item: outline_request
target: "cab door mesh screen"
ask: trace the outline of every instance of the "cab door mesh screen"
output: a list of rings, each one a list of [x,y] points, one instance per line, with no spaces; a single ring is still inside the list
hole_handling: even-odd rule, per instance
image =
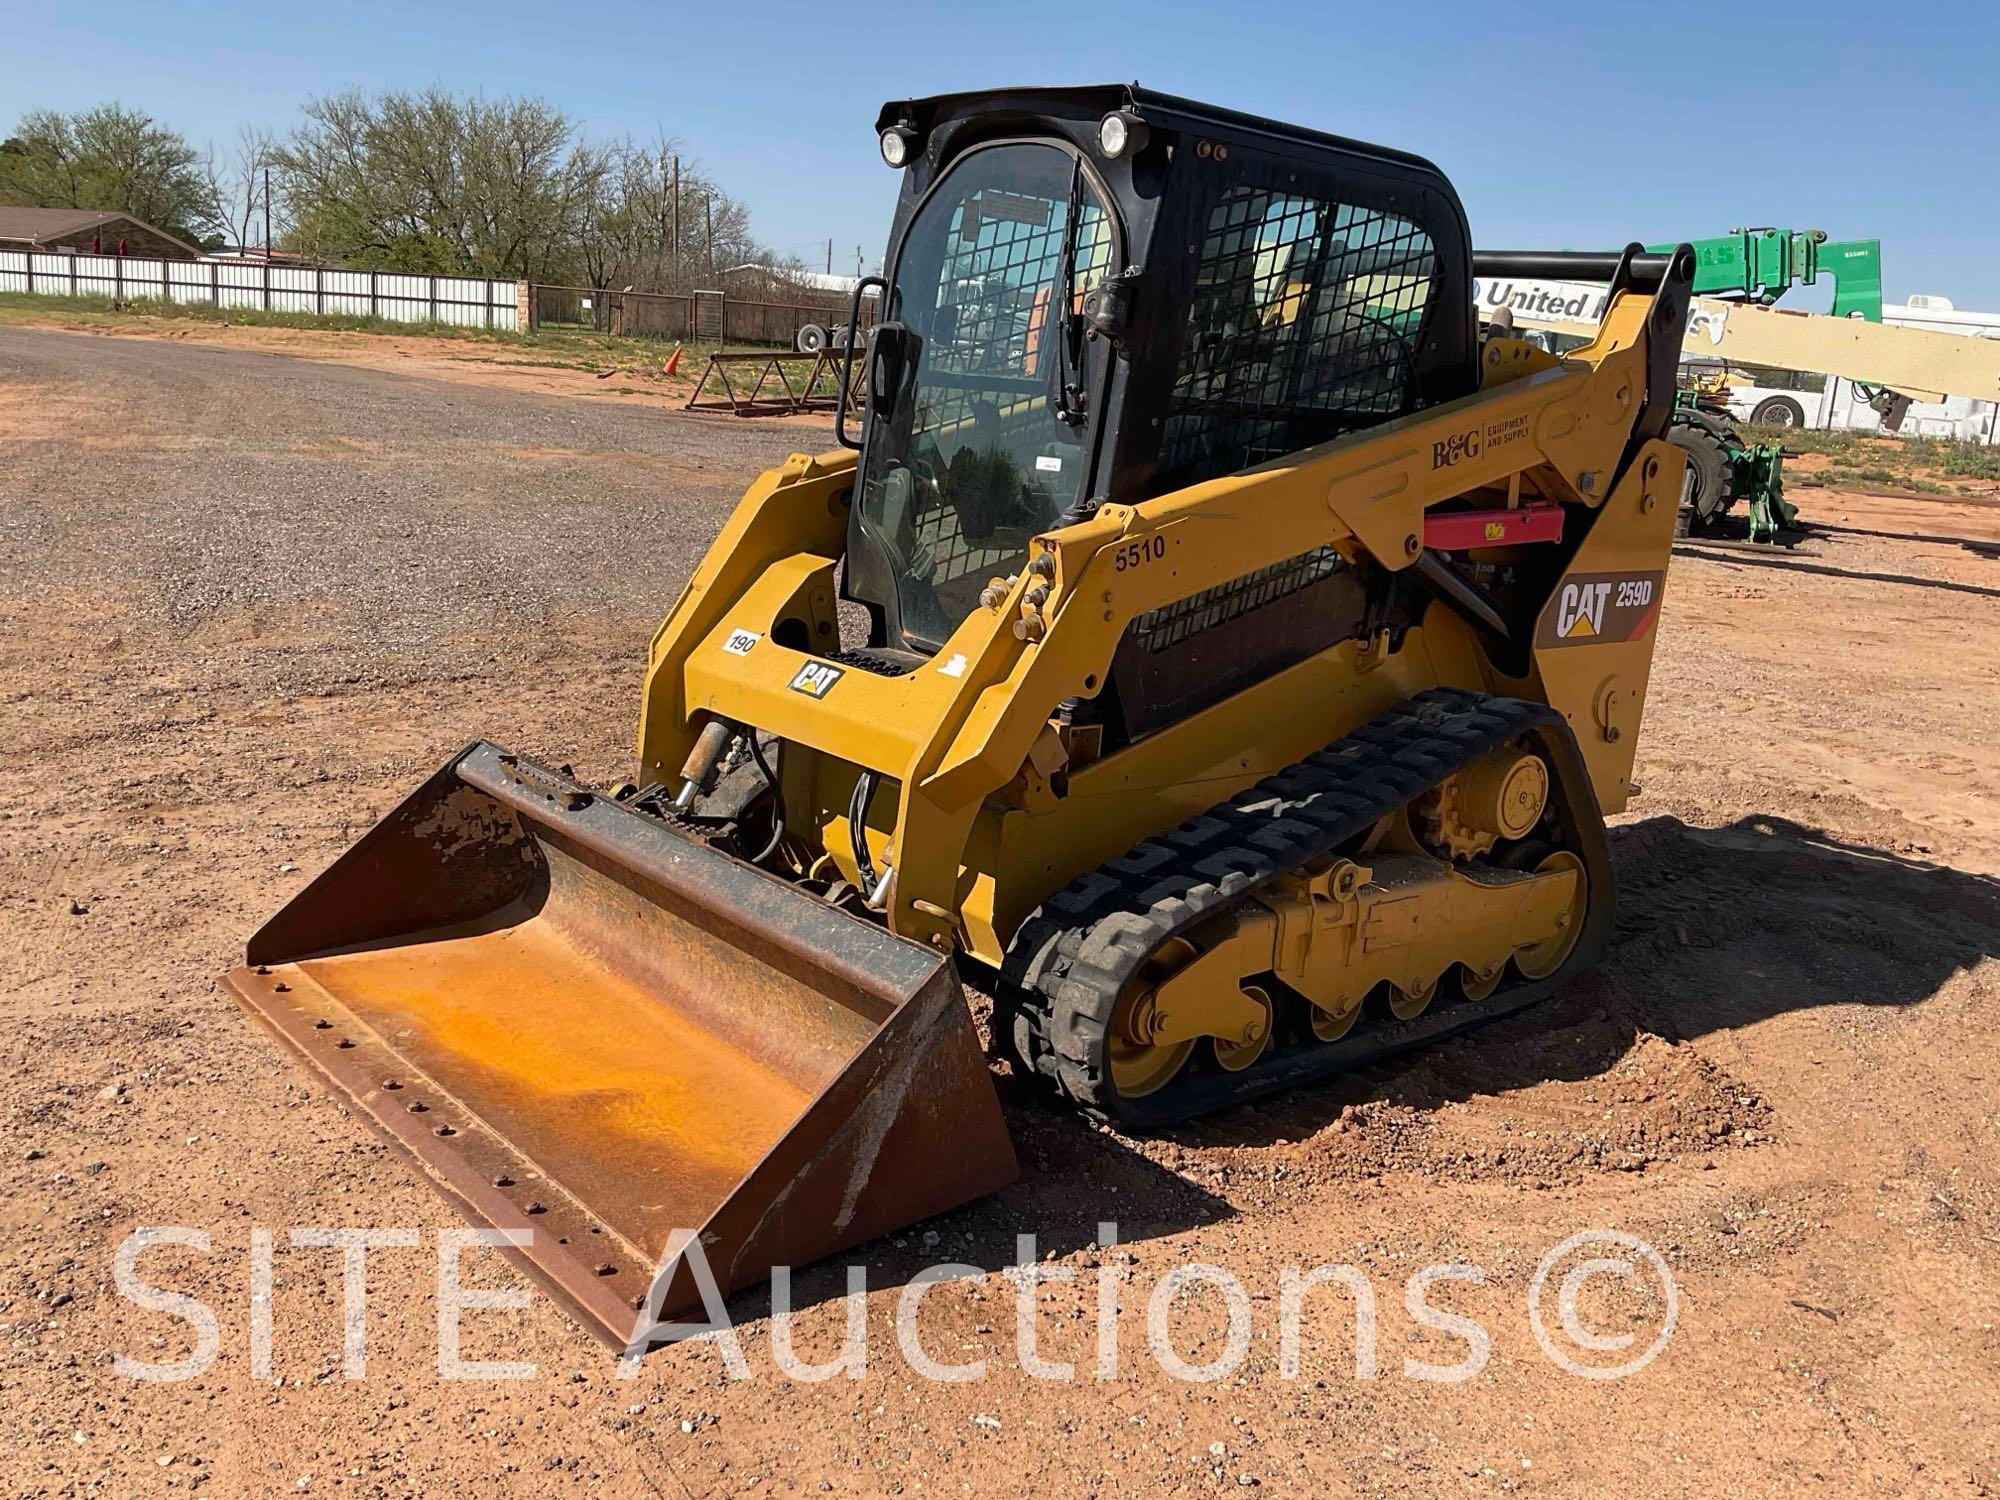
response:
[[[1433,288],[1435,256],[1431,238],[1413,222],[1392,214],[1250,186],[1228,190],[1211,212],[1200,254],[1185,343],[1164,426],[1155,483],[1160,491],[1224,475],[1412,410],[1412,375]]]
[[[1047,525],[1058,508],[1051,479],[1066,479],[1073,492],[1075,468],[1023,469],[1022,447],[1040,443],[1052,428],[1046,387],[1062,309],[1058,283],[1067,206],[1062,200],[986,191],[955,210],[938,288],[921,399],[909,442],[914,453],[934,448],[950,458],[943,486],[957,503],[930,508],[916,523],[916,535],[932,568],[930,583],[942,589],[969,579],[981,586],[989,574],[1014,571],[1024,559],[1028,534]],[[1087,199],[1080,207],[1071,303],[1075,306],[1109,271],[1113,237],[1101,206]],[[1018,492],[1033,498],[1006,505],[993,498]]]

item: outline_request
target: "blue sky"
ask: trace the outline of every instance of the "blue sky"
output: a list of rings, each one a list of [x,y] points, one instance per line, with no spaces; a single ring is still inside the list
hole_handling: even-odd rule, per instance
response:
[[[1030,3],[964,6],[740,0],[733,4],[437,5],[421,0],[177,4],[148,0],[9,0],[0,28],[0,131],[30,107],[77,108],[116,98],[204,140],[227,141],[244,121],[288,127],[304,97],[348,88],[425,87],[539,94],[601,134],[672,135],[751,208],[760,238],[816,262],[832,236],[837,270],[880,255],[895,184],[872,143],[874,111],[885,97],[1005,84],[1139,80],[1149,86],[1424,153],[1459,185],[1480,246],[1596,248],[1765,223],[1883,239],[1888,297],[1939,292],[1966,306],[2000,310],[2000,16],[1992,0],[1946,0],[1900,8],[1835,0],[1804,8],[1733,4],[1500,6],[1469,0],[1432,4]]]

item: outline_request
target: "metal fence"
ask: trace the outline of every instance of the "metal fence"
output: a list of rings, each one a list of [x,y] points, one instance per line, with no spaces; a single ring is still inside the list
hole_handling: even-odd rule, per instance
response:
[[[161,260],[147,258],[0,250],[0,290],[52,296],[104,296],[120,301],[148,299],[260,311],[373,317],[396,322],[430,322],[508,330],[519,328],[520,283],[515,281],[242,262]]]
[[[104,296],[121,302],[150,299],[261,311],[374,317],[398,322],[433,322],[507,330],[519,330],[525,304],[528,328],[580,328],[621,336],[693,343],[795,348],[800,331],[810,325],[830,332],[847,322],[851,304],[844,296],[788,303],[732,297],[718,291],[651,293],[473,278],[228,261],[195,261],[0,250],[0,290],[59,296]],[[859,323],[871,327],[878,313],[874,299],[863,299]]]
[[[847,322],[851,303],[846,299],[791,303],[734,298],[713,290],[671,294],[532,284],[528,290],[530,328],[574,327],[623,336],[676,341],[794,347],[800,330],[811,324],[828,331]],[[873,299],[863,299],[860,317],[861,326],[871,326],[877,313]]]

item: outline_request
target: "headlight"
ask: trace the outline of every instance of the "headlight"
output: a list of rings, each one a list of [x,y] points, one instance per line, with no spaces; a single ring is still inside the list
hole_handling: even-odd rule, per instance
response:
[[[1144,148],[1149,134],[1147,125],[1130,111],[1118,111],[1106,115],[1100,123],[1098,139],[1103,155],[1115,159],[1136,153]]]
[[[915,131],[899,125],[883,130],[879,141],[882,158],[890,167],[900,169],[907,164],[914,150],[916,139]]]

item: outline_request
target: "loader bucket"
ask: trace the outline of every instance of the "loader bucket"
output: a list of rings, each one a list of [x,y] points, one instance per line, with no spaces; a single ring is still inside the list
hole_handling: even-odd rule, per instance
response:
[[[529,1233],[509,1254],[601,1337],[621,1348],[652,1319],[700,1305],[686,1258],[661,1264],[674,1229],[698,1231],[704,1258],[724,1293],[764,1280],[773,1265],[802,1265],[1004,1186],[1017,1170],[977,1038],[948,958],[886,932],[531,762],[479,741],[449,763],[259,930],[224,983],[240,1002],[410,1156],[473,1223]]]

